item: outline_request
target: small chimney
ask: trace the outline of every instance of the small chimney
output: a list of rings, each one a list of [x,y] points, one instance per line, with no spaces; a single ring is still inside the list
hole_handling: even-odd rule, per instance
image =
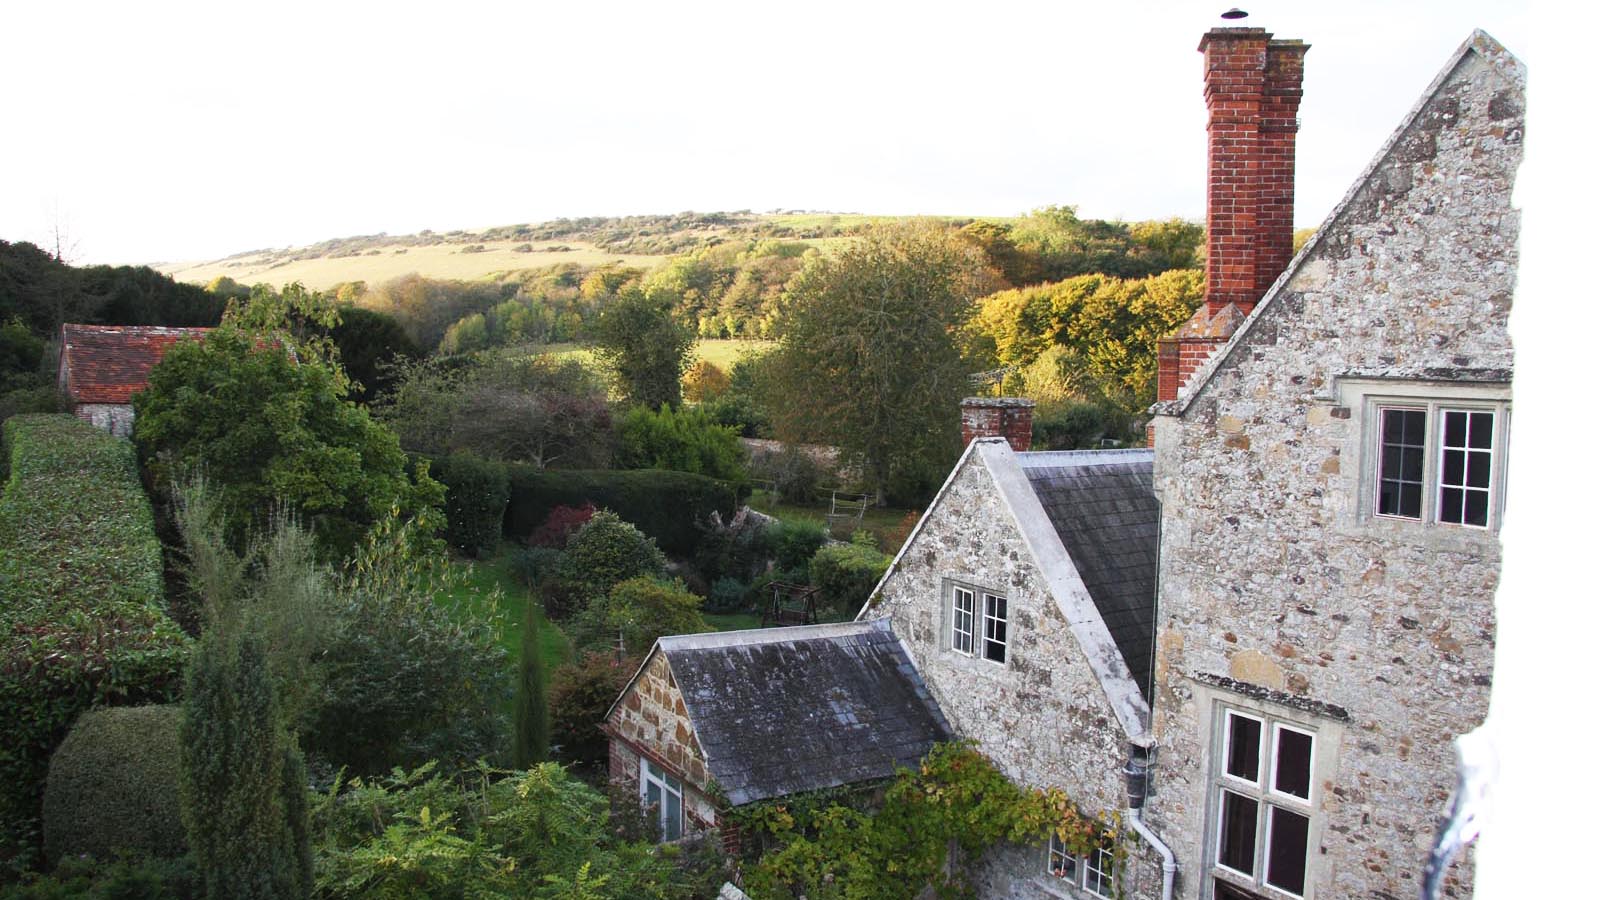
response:
[[[1207,255],[1205,305],[1174,334],[1162,340],[1158,349],[1157,400],[1174,400],[1186,382],[1217,348],[1226,343],[1291,260],[1293,239],[1294,161],[1304,57],[1310,46],[1299,40],[1275,40],[1262,28],[1222,27],[1209,30],[1198,46],[1205,59],[1204,94],[1208,110]]]
[[[994,398],[970,397],[963,400],[961,406],[961,421],[963,448],[977,438],[1004,437],[1015,452],[1027,452],[1031,446],[1032,417],[1035,401],[1023,398]]]

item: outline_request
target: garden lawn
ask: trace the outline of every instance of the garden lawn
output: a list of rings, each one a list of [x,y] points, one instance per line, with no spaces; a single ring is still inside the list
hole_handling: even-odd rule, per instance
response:
[[[756,629],[761,627],[761,615],[757,612],[738,612],[736,613],[714,614],[708,613],[703,615],[704,620],[718,631],[730,631]]]
[[[508,651],[510,664],[516,666],[520,653],[522,625],[526,608],[533,601],[530,591],[518,581],[511,568],[511,545],[502,544],[494,556],[476,561],[452,556],[452,565],[470,573],[464,587],[452,593],[468,612],[483,610],[489,593],[498,586],[501,592],[500,610],[504,615],[501,633],[502,644]],[[547,673],[569,660],[571,653],[570,643],[559,627],[545,619],[542,610],[536,607],[535,614],[540,624],[542,656]]]

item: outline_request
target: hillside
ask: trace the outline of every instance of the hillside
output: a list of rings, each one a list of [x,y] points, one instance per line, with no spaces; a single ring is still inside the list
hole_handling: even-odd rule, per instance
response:
[[[217,260],[158,264],[154,267],[180,281],[203,285],[222,275],[242,284],[265,282],[276,285],[297,281],[317,290],[348,281],[382,282],[412,272],[429,278],[471,280],[506,272],[569,263],[591,266],[613,263],[650,269],[668,257],[729,240],[777,239],[825,245],[832,239],[847,236],[872,223],[898,217],[806,212],[760,214],[736,212],[575,219],[438,233],[430,231],[394,236],[383,234],[331,239],[304,247],[244,252]],[[972,219],[951,217],[951,222],[964,223]]]

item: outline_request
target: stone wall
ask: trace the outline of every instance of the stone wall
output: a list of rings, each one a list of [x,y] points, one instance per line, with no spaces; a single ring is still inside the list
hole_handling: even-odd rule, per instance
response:
[[[631,789],[637,793],[640,756],[646,755],[684,783],[684,806],[687,832],[705,831],[717,826],[716,804],[708,794],[710,777],[706,762],[666,657],[657,651],[650,657],[639,676],[625,692],[606,722],[610,733],[610,773],[614,783],[631,784]]]
[[[932,509],[863,618],[888,617],[955,734],[973,741],[1011,780],[1024,785],[1061,788],[1088,814],[1108,814],[1126,805],[1122,774],[1128,739],[1040,573],[979,452],[970,452]],[[1012,623],[1005,665],[955,653],[949,646],[948,608],[951,580],[1006,596]],[[985,897],[1048,896],[1027,869],[1017,872],[1018,859],[1034,856],[1043,875],[1043,849],[997,848],[973,874]],[[1124,882],[1125,889],[1159,879],[1159,870],[1136,857],[1136,875]]]
[[[1302,263],[1216,362],[1209,382],[1156,419],[1155,481],[1163,512],[1154,729],[1159,741],[1149,818],[1178,854],[1181,898],[1203,897],[1216,812],[1210,769],[1221,740],[1214,732],[1220,703],[1277,715],[1317,731],[1308,897],[1415,897],[1422,866],[1453,780],[1452,738],[1476,726],[1487,712],[1494,641],[1493,602],[1501,555],[1495,530],[1374,518],[1370,497],[1376,442],[1375,396],[1487,402],[1508,400],[1512,353],[1506,327],[1515,274],[1518,215],[1511,205],[1512,180],[1522,152],[1521,66],[1492,43],[1478,40],[1313,244]],[[1470,863],[1458,863],[1444,891],[1450,897],[1470,894]]]
[[[134,411],[131,405],[101,404],[77,404],[74,408],[74,415],[80,419],[119,437],[131,437],[134,423]]]

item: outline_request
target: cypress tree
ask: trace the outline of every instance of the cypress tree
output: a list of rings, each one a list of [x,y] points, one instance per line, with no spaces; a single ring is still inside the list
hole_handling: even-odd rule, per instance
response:
[[[261,637],[250,632],[231,639],[224,628],[213,628],[201,641],[187,674],[184,714],[180,730],[180,803],[190,844],[205,881],[208,899],[277,900],[308,897],[311,889],[304,765],[280,718]]]
[[[514,715],[514,733],[513,764],[515,768],[526,769],[547,759],[550,734],[550,724],[547,697],[547,684],[540,640],[539,617],[535,606],[530,602],[526,607],[521,641],[520,668]]]

